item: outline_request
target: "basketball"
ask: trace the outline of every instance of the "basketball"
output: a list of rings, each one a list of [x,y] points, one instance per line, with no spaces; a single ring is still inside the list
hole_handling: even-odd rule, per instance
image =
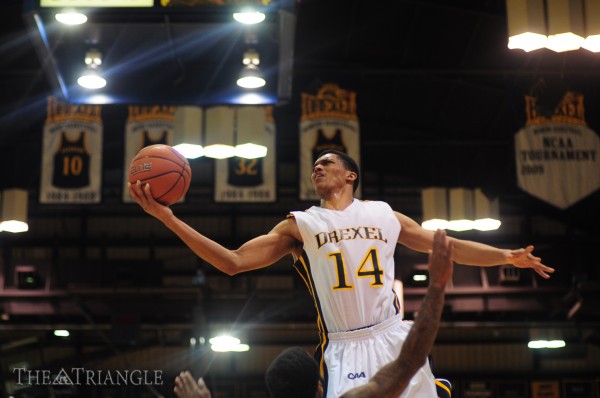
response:
[[[149,183],[151,188],[152,196],[160,203],[166,205],[174,204],[184,197],[189,188],[191,180],[191,170],[188,160],[182,155],[170,146],[161,144],[156,144],[142,148],[130,163],[128,179],[131,184],[135,184],[139,180],[143,185]]]

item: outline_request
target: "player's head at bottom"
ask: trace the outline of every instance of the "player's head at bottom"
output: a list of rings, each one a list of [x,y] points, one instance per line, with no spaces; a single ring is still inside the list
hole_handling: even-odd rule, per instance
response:
[[[267,370],[265,377],[266,385],[270,395],[273,398],[319,398],[323,396],[323,385],[317,362],[302,347],[290,347],[285,350],[276,357]]]

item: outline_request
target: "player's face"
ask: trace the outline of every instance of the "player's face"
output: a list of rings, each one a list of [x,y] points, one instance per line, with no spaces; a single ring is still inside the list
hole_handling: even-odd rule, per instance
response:
[[[321,196],[331,190],[334,189],[343,187],[346,183],[346,178],[349,172],[345,167],[344,163],[335,154],[329,153],[318,158],[313,167],[311,178],[316,191]]]

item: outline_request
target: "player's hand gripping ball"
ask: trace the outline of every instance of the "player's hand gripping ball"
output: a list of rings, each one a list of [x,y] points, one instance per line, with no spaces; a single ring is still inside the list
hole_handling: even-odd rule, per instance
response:
[[[162,144],[156,144],[142,148],[130,163],[128,179],[131,184],[135,184],[139,180],[144,186],[147,182],[150,184],[152,195],[159,203],[166,205],[170,205],[175,203],[182,199],[187,192],[189,188],[191,180],[191,170],[188,160],[182,155],[170,146]]]

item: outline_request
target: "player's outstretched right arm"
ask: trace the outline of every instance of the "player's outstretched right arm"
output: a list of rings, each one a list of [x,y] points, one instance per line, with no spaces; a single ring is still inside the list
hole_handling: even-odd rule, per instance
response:
[[[139,182],[130,186],[130,192],[135,201],[149,214],[161,221],[167,227],[171,230],[198,256],[226,274],[233,275],[239,273],[269,266],[286,255],[292,253],[298,242],[299,232],[293,218],[287,219],[278,224],[268,234],[262,235],[247,242],[236,250],[230,250],[203,235],[175,216],[170,208],[159,203],[152,197],[150,185],[146,184],[143,188]]]

